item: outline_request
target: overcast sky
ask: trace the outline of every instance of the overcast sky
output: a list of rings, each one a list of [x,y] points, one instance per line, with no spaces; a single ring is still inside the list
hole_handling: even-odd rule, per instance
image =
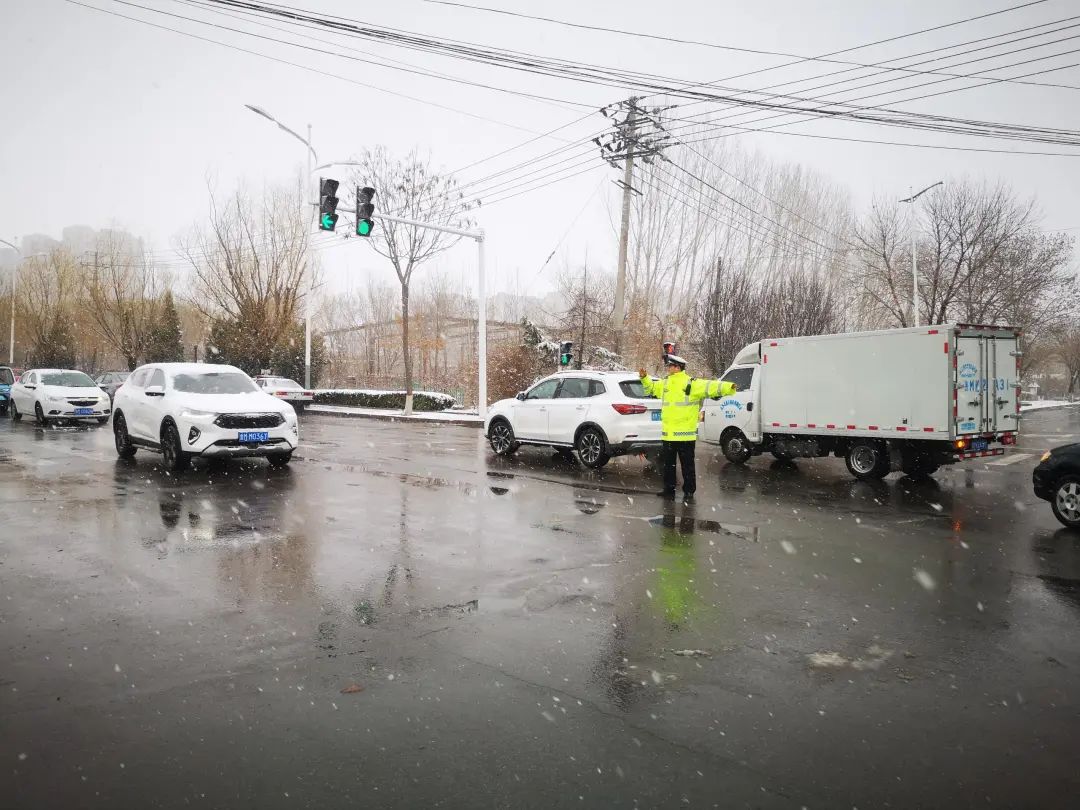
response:
[[[206,20],[328,50],[330,46],[237,21],[178,0],[85,0],[85,5],[150,21],[351,79],[334,78],[58,0],[1,0],[0,5],[0,75],[5,76],[0,151],[0,237],[14,242],[31,232],[58,236],[65,225],[122,226],[142,236],[167,262],[173,238],[206,215],[208,178],[222,191],[243,180],[253,185],[286,181],[304,165],[303,146],[243,106],[257,104],[300,133],[310,123],[320,160],[346,159],[365,145],[382,144],[402,154],[417,146],[446,171],[484,161],[458,175],[467,184],[601,130],[605,119],[588,112],[630,92],[509,71],[367,42],[338,40],[333,49],[359,58],[380,57],[511,90],[561,99],[551,102],[424,77],[218,30],[137,7]],[[487,0],[491,6],[586,24],[614,27],[712,43],[809,55],[822,54],[1009,7],[1009,0],[913,0],[889,4],[850,0],[761,0],[746,2],[691,0],[598,2]],[[865,144],[766,134],[738,134],[746,146],[823,173],[849,190],[856,205],[865,205],[877,194],[898,197],[940,179],[964,175],[1004,180],[1041,202],[1046,229],[1080,229],[1080,148],[1026,144],[821,120],[790,127],[788,132],[966,147],[1076,153],[1075,157],[988,154]],[[623,36],[408,0],[380,4],[325,0],[287,0],[290,5],[426,34],[704,83],[792,60]],[[615,172],[597,160],[595,171],[481,209],[476,218],[488,234],[493,289],[546,292],[562,259],[611,268],[616,248],[610,213],[616,205]],[[906,110],[1080,131],[1080,90],[1001,83],[901,105]],[[872,62],[1060,20],[1079,12],[1077,0],[1051,0],[1009,13],[836,57]],[[355,238],[320,252],[332,290],[345,290],[371,277],[393,282],[390,266]],[[1080,49],[1080,26],[1031,42],[1063,42],[955,70],[965,72]],[[837,65],[806,63],[731,81],[738,88],[754,88],[838,69]],[[475,268],[474,247],[464,243],[440,261],[449,273],[471,280]],[[1080,61],[1079,52],[989,75],[1006,77]],[[1029,79],[1080,87],[1080,67]],[[491,160],[492,155],[583,117],[555,134]],[[527,181],[482,195],[492,200],[528,185]],[[543,262],[562,239],[557,258],[541,273]],[[309,36],[334,43],[326,32],[304,31]],[[890,103],[899,94],[865,103]]]

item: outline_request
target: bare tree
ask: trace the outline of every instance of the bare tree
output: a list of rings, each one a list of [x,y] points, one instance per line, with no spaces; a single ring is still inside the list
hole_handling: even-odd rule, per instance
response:
[[[147,350],[159,311],[159,300],[167,281],[153,265],[152,258],[141,250],[141,245],[125,233],[111,230],[101,232],[81,278],[90,314],[96,327],[110,348],[122,357],[129,370],[134,370]]]
[[[229,361],[254,368],[269,362],[275,350],[291,341],[306,298],[305,282],[312,285],[316,275],[310,243],[310,214],[304,210],[302,189],[299,184],[294,188],[270,188],[257,197],[241,191],[220,203],[211,191],[211,209],[208,227],[196,231],[179,246],[194,276],[192,303],[216,326],[219,343],[229,342]]]
[[[361,167],[354,174],[355,185],[375,187],[379,210],[404,218],[440,225],[467,228],[470,224],[465,215],[470,207],[453,176],[439,174],[414,150],[403,158],[393,158],[383,146],[364,152],[360,159]],[[461,237],[441,232],[393,222],[384,219],[379,221],[371,243],[373,248],[391,262],[399,281],[402,319],[401,333],[405,383],[405,413],[411,413],[413,404],[413,358],[410,349],[410,288],[415,270],[421,265],[455,245]]]
[[[1067,324],[1057,329],[1053,335],[1054,349],[1054,354],[1065,368],[1068,377],[1067,386],[1067,394],[1071,395],[1080,390],[1080,319],[1073,319]]]
[[[42,258],[30,258],[19,270],[18,307],[20,323],[30,345],[31,360],[35,365],[70,367],[75,365],[78,352],[74,324],[78,307],[80,288],[78,262],[70,252],[63,248],[56,248]]]
[[[922,323],[1005,323],[1022,328],[1027,336],[1022,373],[1040,358],[1039,348],[1076,308],[1076,281],[1068,267],[1073,241],[1064,235],[1039,232],[1033,202],[1021,203],[1009,188],[961,181],[947,183],[943,190],[927,196],[922,208],[910,213],[920,218],[917,254]],[[852,273],[860,300],[877,326],[910,326],[911,322],[912,278],[910,244],[896,204],[877,204],[855,231],[860,248]]]

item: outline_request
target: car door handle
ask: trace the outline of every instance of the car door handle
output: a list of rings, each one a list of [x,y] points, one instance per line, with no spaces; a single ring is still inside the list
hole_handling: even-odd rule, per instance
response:
[[[577,407],[576,405],[576,410],[585,410],[587,406],[583,405],[578,405]]]
[[[36,385],[27,385],[23,386],[28,390],[36,390]]]

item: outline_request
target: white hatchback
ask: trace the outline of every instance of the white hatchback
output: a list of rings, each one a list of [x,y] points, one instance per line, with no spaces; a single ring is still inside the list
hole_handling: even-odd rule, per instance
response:
[[[299,441],[297,417],[292,406],[264,392],[240,369],[228,365],[185,363],[162,363],[143,366],[136,370],[116,393],[114,401],[113,428],[117,454],[128,459],[141,448],[162,452],[167,467],[174,470],[185,469],[194,457],[266,457],[272,466],[287,465]]]
[[[44,425],[48,420],[82,420],[93,419],[102,424],[108,421],[111,407],[109,396],[87,375],[81,371],[56,369],[32,369],[23,373],[11,387],[9,413],[12,420],[17,421],[24,415],[33,415],[38,424]]]
[[[513,454],[521,444],[551,446],[566,452],[576,451],[583,464],[591,468],[603,467],[613,456],[658,451],[661,447],[661,402],[646,395],[640,381],[632,372],[564,371],[544,379],[513,399],[502,400],[492,405],[485,427],[485,434],[496,454],[503,456]]]

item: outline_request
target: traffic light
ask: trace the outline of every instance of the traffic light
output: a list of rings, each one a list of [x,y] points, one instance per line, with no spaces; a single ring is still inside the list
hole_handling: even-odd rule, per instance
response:
[[[371,219],[375,209],[373,201],[376,191],[371,187],[358,188],[356,196],[356,232],[358,236],[369,237],[375,225]]]
[[[319,229],[326,231],[334,231],[338,217],[336,210],[339,201],[336,194],[339,184],[338,180],[320,178],[320,210]]]
[[[560,343],[560,359],[559,357],[560,366],[567,367],[571,364],[573,356],[572,350],[574,344],[570,341],[565,341]]]

